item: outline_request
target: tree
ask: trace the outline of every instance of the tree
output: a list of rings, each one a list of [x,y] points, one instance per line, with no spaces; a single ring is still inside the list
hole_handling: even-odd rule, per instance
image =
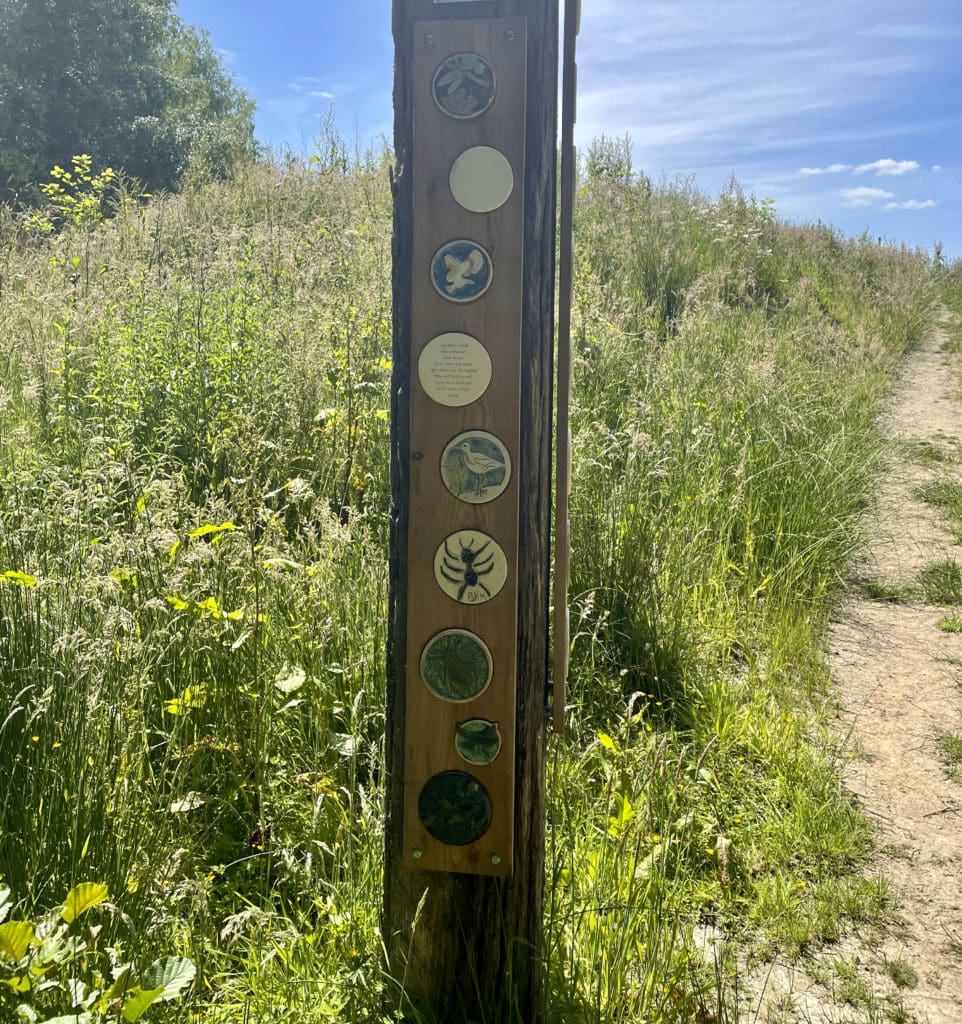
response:
[[[181,22],[172,11],[173,0],[0,0],[0,192],[10,193],[44,176],[54,164],[66,165],[75,153],[91,154],[95,165],[111,165],[136,177],[150,188],[173,188],[192,159],[202,158],[214,173],[227,174],[235,162],[253,154],[253,101],[234,85],[205,34]]]

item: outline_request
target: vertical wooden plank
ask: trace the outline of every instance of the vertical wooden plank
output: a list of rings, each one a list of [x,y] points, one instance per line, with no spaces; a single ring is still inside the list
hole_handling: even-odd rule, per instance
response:
[[[557,0],[434,2],[430,0],[394,0],[394,29],[396,48],[395,104],[394,373],[392,396],[392,507],[386,755],[387,783],[384,934],[391,974],[429,1019],[441,1021],[537,1021],[540,1011],[544,849],[544,766],[549,535],[556,141]],[[415,175],[414,68],[417,22],[524,17],[527,29],[526,89],[521,230],[524,259],[520,270],[520,382],[515,483],[518,501],[514,585],[518,627],[513,644],[516,682],[513,775],[513,874],[508,878],[417,870],[406,866],[404,836],[406,720],[409,714],[407,684],[416,643],[410,639],[411,541],[410,499],[414,482],[414,451],[410,411],[419,385],[411,354],[418,342],[414,331],[415,247]],[[458,426],[456,415],[449,420],[449,429]]]
[[[414,268],[411,349],[411,456],[409,497],[407,673],[405,767],[405,866],[413,868],[509,875],[513,865],[514,786],[520,425],[521,321],[525,64],[525,23],[523,18],[417,22],[413,68],[415,153],[413,162]],[[478,781],[491,808],[491,823],[478,840],[458,846],[439,842],[420,819],[419,802],[429,780],[451,771]],[[489,652],[492,679],[482,694],[461,704],[439,699],[422,679],[422,657],[435,636],[454,629]],[[418,369],[427,346],[453,333],[475,339],[474,349],[491,369],[485,392],[472,401],[448,405],[428,395]],[[507,200],[492,212],[468,212],[454,199],[448,176],[459,157],[482,145],[502,155],[516,179]],[[491,71],[496,91],[489,107],[478,117],[458,121],[439,109],[430,87],[451,54],[477,54]],[[493,271],[488,288],[472,302],[454,302],[446,296],[451,284],[436,289],[430,273],[433,256],[443,242],[472,239],[467,251],[489,254]],[[503,491],[477,496],[485,481],[466,472],[455,439],[482,435],[494,440],[511,469]],[[489,723],[500,735],[501,752],[487,765],[467,764],[457,753],[455,739],[466,720]],[[487,593],[494,585],[496,552],[503,552],[507,575],[496,593]],[[468,587],[470,567],[459,555],[472,559],[476,547],[482,574]],[[452,494],[441,478],[446,474],[469,492]],[[435,579],[439,570],[443,581],[464,580],[443,590]],[[467,291],[471,280],[463,276],[456,279]]]

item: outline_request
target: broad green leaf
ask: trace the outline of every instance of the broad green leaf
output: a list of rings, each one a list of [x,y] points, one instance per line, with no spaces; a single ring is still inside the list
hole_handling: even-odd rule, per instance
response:
[[[275,686],[282,694],[290,694],[295,692],[303,686],[306,679],[306,673],[304,669],[296,666],[292,667],[287,664],[285,664],[280,671],[274,681]]]
[[[15,993],[22,994],[30,991],[31,987],[31,981],[29,975],[24,975],[3,979],[3,982],[11,988]]]
[[[611,736],[603,732],[598,732],[598,739],[601,745],[606,749],[614,751],[617,750],[617,745]]]
[[[0,924],[0,954],[14,961],[19,961],[25,954],[28,947],[34,940],[34,928],[30,922],[13,920]]]
[[[17,570],[7,570],[0,573],[0,580],[9,582],[24,587],[34,587],[38,582],[37,578],[24,572]]]
[[[168,1001],[177,998],[192,982],[196,973],[196,967],[189,958],[169,956],[154,961],[146,971],[143,978],[145,984],[162,989],[161,1000]]]
[[[609,822],[608,835],[616,838],[620,836],[634,817],[634,810],[628,798],[620,793],[615,793],[615,798],[618,804],[618,808],[616,814],[609,818]]]
[[[106,886],[100,883],[85,882],[75,886],[67,895],[61,915],[62,919],[70,925],[78,916],[90,908],[105,901],[108,897],[108,890]]]
[[[144,989],[136,988],[131,990],[124,1002],[122,1012],[124,1020],[131,1024],[140,1018],[150,1005],[162,997],[164,990],[161,986],[153,989]]]
[[[237,530],[237,526],[229,520],[219,525],[207,524],[197,528],[187,535],[192,538],[203,537],[224,532]]]
[[[126,993],[135,991],[131,986],[133,963],[127,963],[114,968],[112,972],[113,978],[113,982],[105,993],[105,999],[109,1001],[120,998]]]

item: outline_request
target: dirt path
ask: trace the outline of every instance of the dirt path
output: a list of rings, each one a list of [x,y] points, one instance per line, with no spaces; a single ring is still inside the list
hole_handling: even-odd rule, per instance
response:
[[[878,498],[875,537],[854,571],[853,584],[831,627],[830,652],[832,675],[840,704],[839,729],[852,735],[855,752],[842,782],[877,824],[880,851],[867,873],[888,878],[895,905],[890,920],[823,952],[805,967],[774,965],[765,992],[748,1019],[781,1024],[962,1024],[962,787],[949,779],[937,739],[946,732],[962,733],[962,633],[945,632],[937,626],[948,610],[915,603],[885,603],[865,597],[866,582],[895,587],[912,583],[923,566],[937,559],[962,558],[938,511],[915,497],[918,487],[934,479],[962,479],[962,406],[957,358],[940,352],[947,336],[940,330],[907,360],[886,419],[895,452]],[[922,449],[942,454],[946,461],[924,464],[917,457]],[[837,963],[853,965],[850,977],[839,974]]]

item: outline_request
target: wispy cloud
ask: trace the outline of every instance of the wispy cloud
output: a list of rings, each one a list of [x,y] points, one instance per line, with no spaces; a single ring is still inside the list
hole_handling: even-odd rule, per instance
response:
[[[920,165],[915,160],[905,160],[899,161],[889,158],[885,158],[859,165],[854,168],[854,174],[861,174],[875,171],[877,176],[900,176],[918,169]]]
[[[841,190],[839,194],[845,206],[852,208],[866,208],[875,206],[885,201],[894,199],[894,193],[879,188],[863,187],[854,188]]]
[[[288,89],[295,93],[311,95],[312,96],[323,95],[318,88],[325,84],[323,80],[315,76],[301,75],[294,78],[287,83]]]
[[[888,23],[876,25],[864,31],[865,35],[882,39],[887,39],[903,41],[938,41],[955,38],[962,38],[962,27],[949,27],[943,24],[905,23]]]
[[[585,7],[579,54],[581,93],[579,100],[578,140],[581,145],[602,134],[629,134],[636,143],[641,165],[673,172],[697,171],[709,164],[726,164],[735,170],[745,149],[784,151],[794,137],[813,135],[823,140],[833,135],[850,140],[857,123],[867,140],[888,137],[888,122],[872,114],[854,123],[850,111],[877,109],[880,102],[897,93],[903,78],[923,73],[927,60],[919,49],[864,35],[866,20],[864,4],[840,5],[834,0],[812,0],[806,5],[771,4],[755,0],[727,0],[723,6],[712,0],[646,0],[643,16],[634,16],[623,0],[594,0]],[[811,166],[809,172],[841,173]]]
[[[934,199],[921,200],[911,199],[900,202],[889,202],[885,204],[885,209],[890,210],[900,209],[903,210],[919,210],[935,208],[938,204]]]
[[[851,164],[834,163],[826,167],[803,167],[799,169],[798,174],[804,176],[814,176],[818,175],[843,173],[854,169]]]

